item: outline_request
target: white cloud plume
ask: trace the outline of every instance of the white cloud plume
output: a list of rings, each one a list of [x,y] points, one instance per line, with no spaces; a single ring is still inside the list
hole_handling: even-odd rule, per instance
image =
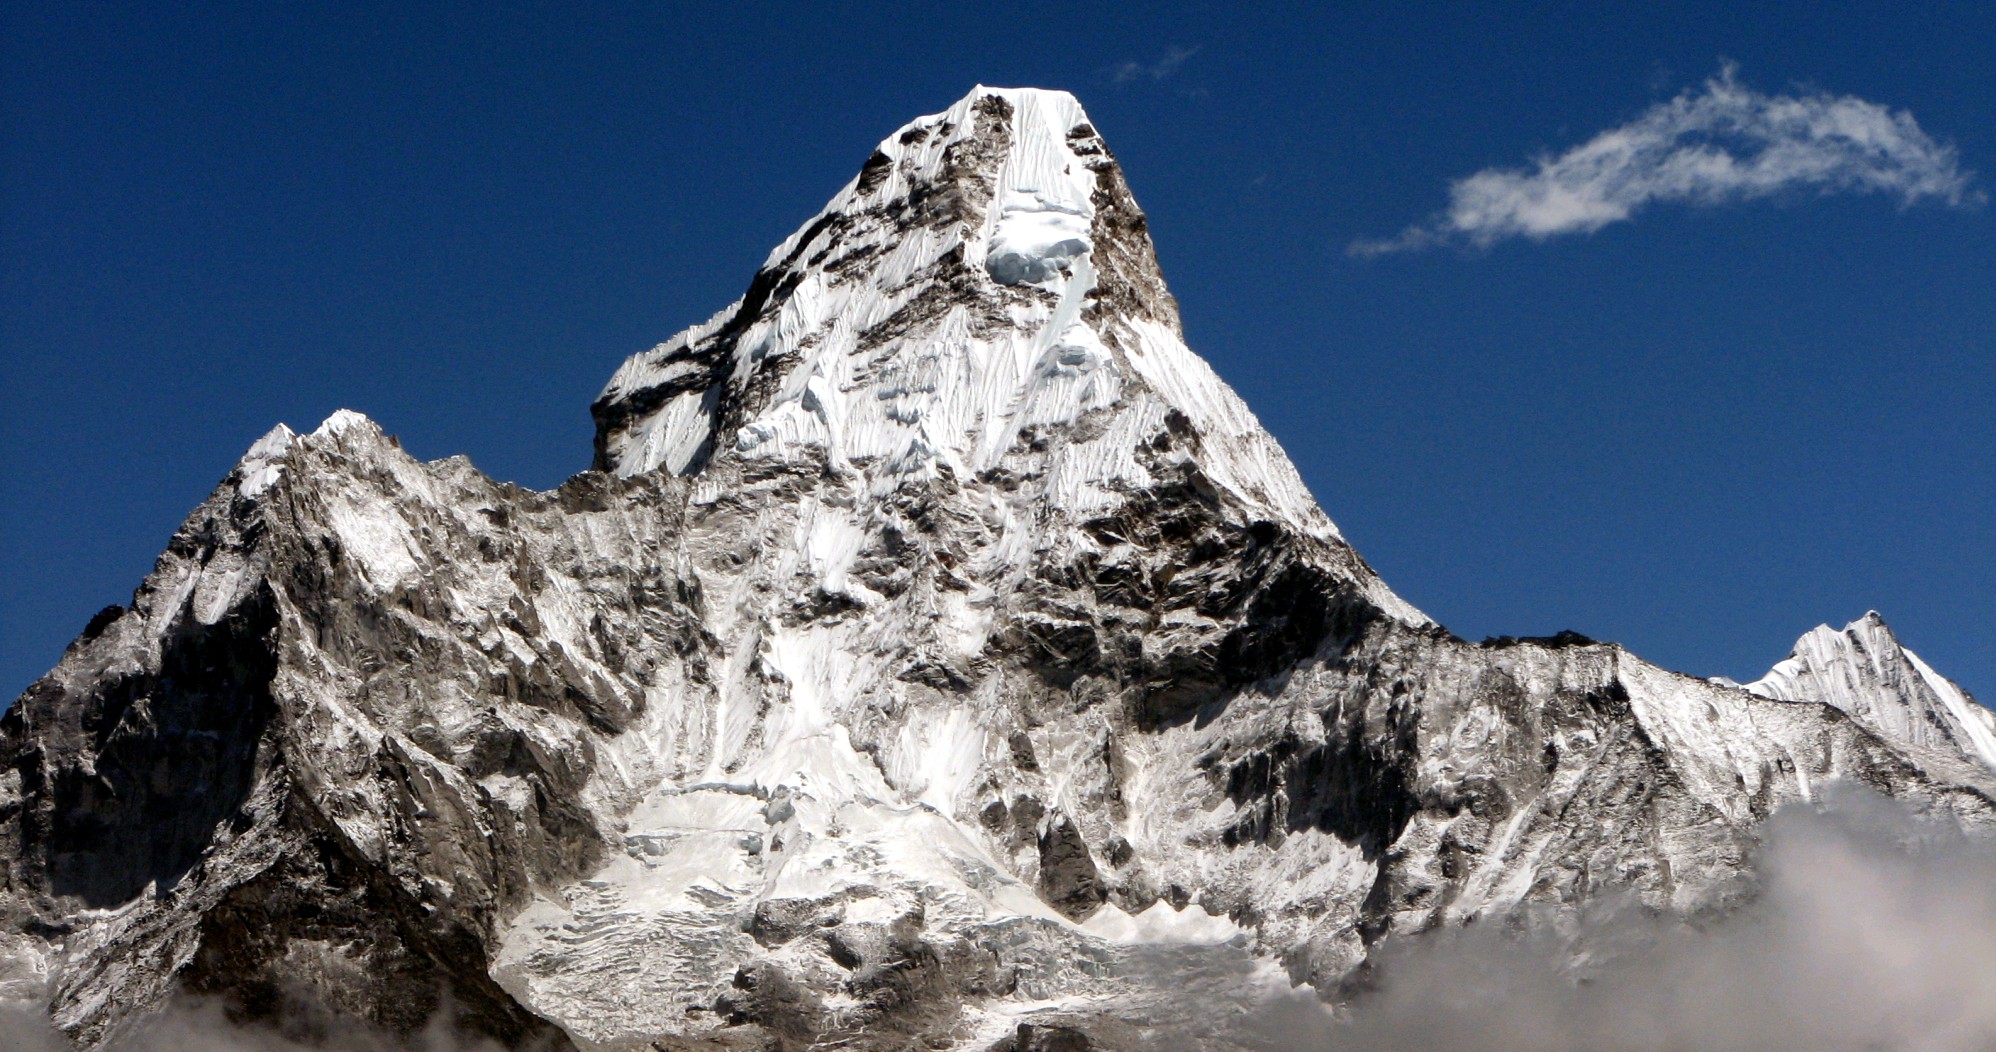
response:
[[[1930,198],[1956,206],[1981,202],[1953,147],[1933,140],[1909,114],[1855,97],[1818,94],[1767,96],[1739,84],[1729,64],[1714,78],[1556,157],[1542,157],[1525,169],[1487,169],[1453,182],[1446,211],[1389,239],[1355,241],[1348,250],[1359,257],[1451,244],[1483,248],[1513,236],[1541,240],[1561,234],[1588,233],[1630,217],[1652,201],[1707,205],[1758,198],[1789,190],[1813,190],[1819,193],[1885,193],[1908,205]]]
[[[1187,48],[1171,47],[1157,60],[1147,63],[1127,59],[1113,69],[1113,79],[1118,84],[1145,79],[1162,80],[1176,73],[1184,63],[1199,51],[1198,47]]]

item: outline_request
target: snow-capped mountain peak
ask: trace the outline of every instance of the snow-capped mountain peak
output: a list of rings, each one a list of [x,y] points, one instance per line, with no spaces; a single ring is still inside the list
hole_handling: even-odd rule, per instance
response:
[[[1830,637],[1756,690],[1806,683],[1831,704],[1789,703],[1671,673],[1577,634],[1470,644],[1396,598],[1318,510],[1285,456],[1233,393],[1185,346],[1139,210],[1086,114],[1064,93],[982,88],[890,136],[828,207],[774,252],[739,303],[621,367],[595,405],[597,467],[544,494],[487,478],[462,457],[420,463],[368,418],[342,410],[309,434],[271,431],[187,519],[127,607],[108,608],[0,723],[0,1008],[20,1000],[86,1048],[111,1042],[183,988],[250,1012],[308,990],[340,1019],[414,1041],[432,1010],[509,1048],[1053,1048],[1126,1049],[1133,1025],[1183,1048],[1266,1049],[1243,1027],[1266,990],[1306,981],[1334,994],[1387,939],[1616,893],[1668,912],[1713,909],[1736,887],[1760,820],[1837,779],[1859,780],[1970,826],[1996,827],[1996,777],[1892,728],[1915,721],[1869,694],[1871,719],[1845,717],[1875,680],[1941,714],[1966,701],[1922,663],[1873,629]]]
[[[1743,685],[1747,690],[1777,700],[1825,702],[1888,735],[1912,745],[1971,756],[1996,769],[1996,714],[1975,701],[1959,686],[1936,672],[1913,651],[1904,647],[1876,610],[1868,612],[1839,631],[1822,624],[1799,638],[1791,655],[1776,665],[1762,679]]]
[[[853,180],[770,256],[741,301],[621,366],[596,402],[598,466],[626,475],[655,470],[696,474],[717,457],[772,461],[822,457],[829,471],[857,473],[875,496],[945,476],[962,483],[999,474],[1028,475],[1033,497],[1081,517],[1106,511],[1155,477],[1140,451],[1175,429],[1199,440],[1198,466],[1251,517],[1275,519],[1325,541],[1338,537],[1285,456],[1237,397],[1182,341],[1175,304],[1163,284],[1142,216],[1106,146],[1076,99],[1064,92],[979,87],[944,112],[914,120],[883,140]]]

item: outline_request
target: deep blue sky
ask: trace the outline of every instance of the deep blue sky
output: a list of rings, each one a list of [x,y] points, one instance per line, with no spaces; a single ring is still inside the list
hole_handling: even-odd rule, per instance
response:
[[[1996,208],[1902,207],[1889,197],[1798,194],[1707,209],[1662,204],[1592,235],[1357,259],[1344,252],[1355,238],[1388,237],[1442,208],[1452,179],[1568,148],[1737,62],[1741,82],[1768,93],[1810,87],[1906,109],[1990,189],[1996,156],[1996,5],[1726,4],[1599,16],[1587,4],[1517,16],[1514,5],[1160,6],[1079,3],[984,5],[384,5],[8,4],[1,29],[0,430],[0,694],[10,697],[50,665],[95,609],[127,598],[179,521],[272,422],[308,428],[341,405],[367,411],[424,458],[463,452],[493,476],[548,488],[589,462],[588,404],[617,363],[737,297],[768,249],[822,206],[890,130],[985,83],[1068,88],[1079,95],[1125,165],[1183,309],[1188,337],[1282,440],[1326,509],[1396,590],[1465,636],[1581,630],[1696,674],[1758,675],[1811,626],[1880,609],[1913,649],[1987,701],[1996,690]]]

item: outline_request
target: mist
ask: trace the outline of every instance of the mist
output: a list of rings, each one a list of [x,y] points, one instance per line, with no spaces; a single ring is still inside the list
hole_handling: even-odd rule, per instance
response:
[[[1380,948],[1369,988],[1341,1007],[1334,1018],[1281,1004],[1264,1016],[1264,1038],[1273,1048],[1425,1052],[1677,1052],[1681,1050],[1750,1049],[1771,1052],[1985,1052],[1996,1047],[1996,851],[1948,826],[1925,822],[1869,792],[1845,787],[1818,805],[1786,808],[1768,821],[1754,863],[1762,884],[1746,906],[1727,915],[1691,921],[1657,917],[1627,903],[1608,903],[1579,917],[1533,918],[1509,931],[1488,924],[1392,942]]]

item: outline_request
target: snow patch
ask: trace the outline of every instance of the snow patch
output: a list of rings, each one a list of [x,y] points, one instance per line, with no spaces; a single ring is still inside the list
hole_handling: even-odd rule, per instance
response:
[[[365,428],[379,430],[377,425],[362,413],[343,408],[337,410],[325,419],[319,427],[312,432],[313,437],[341,435],[358,428]]]
[[[990,239],[986,266],[993,279],[1004,285],[1039,284],[1067,273],[1073,260],[1091,251],[1092,208],[1068,205],[1036,191],[1014,191],[1002,205],[999,222]]]
[[[1162,899],[1133,916],[1112,904],[1106,904],[1079,926],[1088,933],[1109,942],[1121,944],[1214,945],[1250,937],[1252,933],[1226,917],[1211,915],[1195,903],[1178,910]]]
[[[377,508],[358,508],[343,500],[332,502],[328,510],[328,517],[346,554],[359,562],[366,580],[381,593],[389,593],[418,577],[424,572],[416,554],[418,548],[406,523],[390,510]]]
[[[237,488],[240,495],[247,498],[255,498],[267,490],[281,477],[283,469],[282,458],[296,440],[296,435],[287,425],[280,423],[254,443],[240,460],[237,469],[239,479]]]

